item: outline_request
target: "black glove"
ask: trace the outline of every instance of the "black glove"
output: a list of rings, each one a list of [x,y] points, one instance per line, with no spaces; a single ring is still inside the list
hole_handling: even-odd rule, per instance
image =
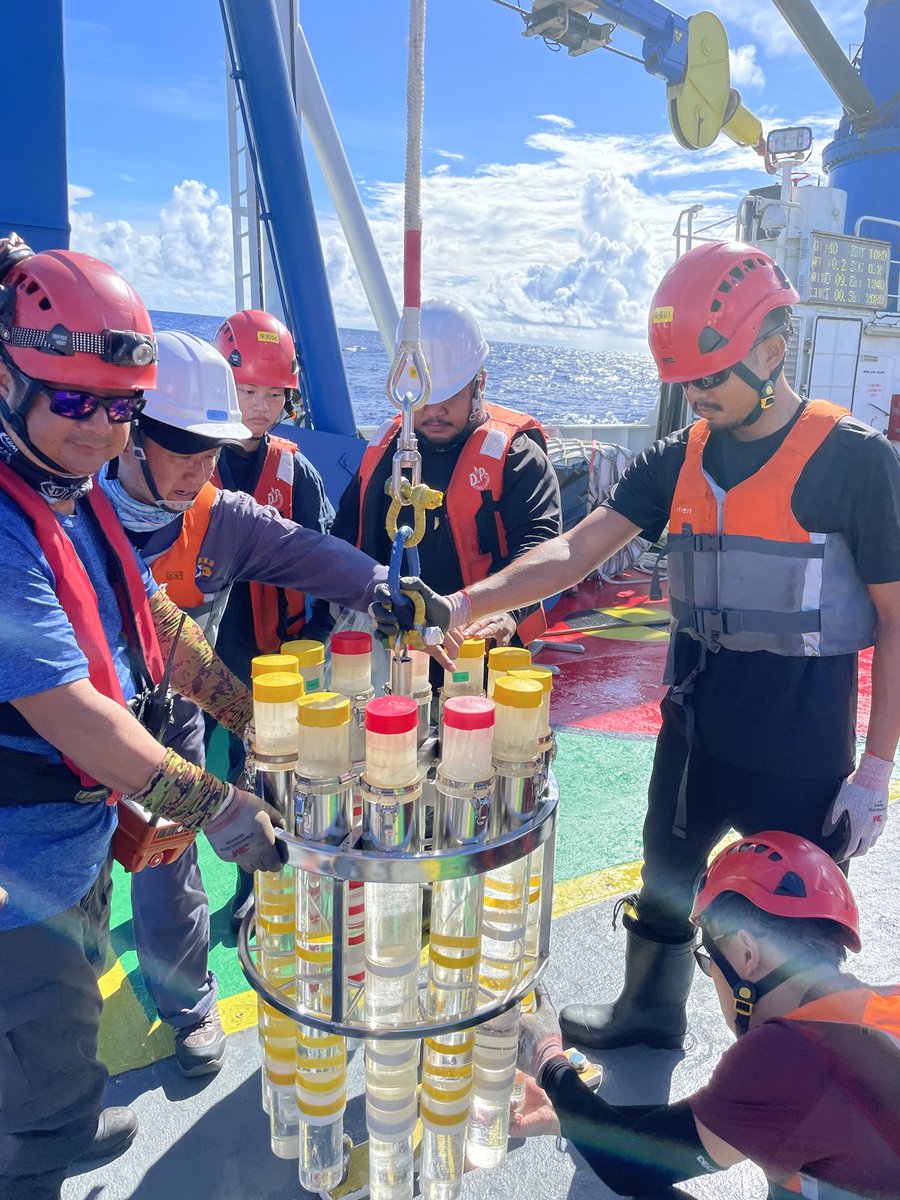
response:
[[[402,605],[396,608],[391,599],[389,587],[385,582],[375,587],[375,599],[369,610],[381,636],[393,640],[399,632],[411,630],[415,623],[414,605],[408,597],[404,597]],[[425,606],[425,625],[439,627],[445,634],[450,626],[451,607],[447,599],[430,588],[418,577],[405,577],[400,580],[401,590],[418,593],[423,598]]]

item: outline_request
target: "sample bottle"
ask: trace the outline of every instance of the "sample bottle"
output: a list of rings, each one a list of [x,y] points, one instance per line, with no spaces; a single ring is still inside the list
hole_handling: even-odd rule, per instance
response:
[[[306,694],[324,690],[325,666],[325,648],[322,642],[311,639],[299,639],[282,643],[280,653],[294,656],[297,660],[300,673],[304,680]]]
[[[493,648],[488,652],[487,675],[487,696],[492,699],[496,679],[514,669],[528,668],[531,664],[531,654],[527,648],[507,646]]]
[[[453,671],[445,669],[442,696],[444,702],[451,697],[467,695],[474,696],[484,695],[485,643],[483,638],[466,638],[460,646]]]
[[[484,839],[493,784],[492,745],[495,705],[480,695],[447,698],[444,707],[443,756],[436,775],[435,850],[476,844]],[[472,1087],[475,1034],[471,1029],[424,1039],[421,1111],[423,1134],[420,1186],[427,1200],[452,1200],[460,1194],[465,1160],[466,1131]],[[470,1014],[477,1005],[484,876],[437,881],[433,888],[426,1001],[426,1014],[432,1021],[446,1021]]]
[[[539,682],[498,677],[493,690],[496,707],[493,752],[496,775],[491,824],[495,837],[513,830],[533,812],[533,777],[538,767],[537,752],[543,690]],[[515,1079],[519,1018],[517,1006],[477,1028],[474,1079],[466,1146],[467,1157],[477,1166],[497,1166],[507,1153],[510,1105]],[[485,886],[480,986],[493,996],[504,997],[520,982],[523,970],[528,904],[528,858],[487,874]]]
[[[365,843],[387,855],[414,846],[416,803],[422,790],[416,760],[418,713],[414,699],[393,695],[370,700],[366,708],[366,768],[362,782]],[[417,1109],[418,1041],[412,1040],[366,1040],[366,1108],[369,1137],[369,1189],[372,1200],[411,1200],[413,1193],[413,1136]],[[381,1027],[415,1022],[418,1010],[418,969],[421,934],[421,900],[417,884],[365,883],[366,955],[365,1019]]]
[[[350,773],[350,736],[351,708],[349,700],[333,692],[320,692],[304,698],[296,705],[299,741],[295,799],[297,835],[319,843],[340,845],[352,828],[352,777]],[[300,1114],[299,1177],[301,1185],[310,1192],[330,1191],[340,1183],[343,1171],[343,1116],[346,1104],[346,1043],[343,1037],[300,1025],[296,1034],[296,1102]],[[327,1017],[331,1016],[334,978],[333,929],[335,896],[343,907],[341,927],[346,930],[346,894],[321,875],[297,871],[297,983],[300,1008]]]

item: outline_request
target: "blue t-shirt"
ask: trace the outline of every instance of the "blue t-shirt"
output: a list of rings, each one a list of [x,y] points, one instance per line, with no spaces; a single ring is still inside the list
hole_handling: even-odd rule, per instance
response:
[[[9,903],[0,912],[0,930],[15,928],[60,913],[77,902],[91,886],[107,856],[116,821],[116,808],[105,804],[39,803],[20,806],[0,806],[0,882],[9,893]],[[0,625],[0,703],[46,691],[88,677],[88,662],[75,641],[74,631],[54,592],[54,575],[34,536],[31,524],[11,498],[0,491],[0,595],[4,602],[4,618]],[[100,616],[126,700],[135,692],[118,603],[109,581],[105,547],[82,503],[77,504],[75,515],[58,519],[73,544],[97,594]],[[61,762],[60,752],[42,738],[0,734],[0,744],[45,756],[49,762]],[[147,567],[136,554],[148,597],[158,590]]]

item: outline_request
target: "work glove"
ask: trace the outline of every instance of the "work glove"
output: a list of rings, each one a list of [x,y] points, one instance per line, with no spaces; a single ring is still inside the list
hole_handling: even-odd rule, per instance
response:
[[[274,834],[273,823],[282,824],[281,817],[276,810],[251,793],[233,787],[230,796],[213,819],[204,825],[204,832],[217,855],[225,861],[235,862],[245,871],[278,871],[283,864]]]
[[[847,842],[841,851],[831,853],[837,861],[867,853],[884,830],[887,812],[888,790],[893,764],[865,751],[857,769],[844,781],[823,822],[822,831],[826,836],[833,834],[844,818],[847,829]]]
[[[382,583],[375,587],[375,600],[370,606],[369,612],[377,627],[380,635],[393,641],[399,632],[411,630],[414,624],[414,605],[408,597],[403,597],[402,604],[396,607],[392,601],[388,584]],[[435,592],[418,577],[406,577],[399,580],[402,591],[416,592],[422,596],[425,606],[425,625],[439,627],[444,634],[451,627],[453,612],[450,599]]]
[[[517,1062],[518,1068],[535,1079],[539,1085],[542,1070],[549,1061],[563,1054],[561,1033],[557,1013],[545,989],[539,984],[534,993],[535,1005],[533,1012],[521,1014]]]

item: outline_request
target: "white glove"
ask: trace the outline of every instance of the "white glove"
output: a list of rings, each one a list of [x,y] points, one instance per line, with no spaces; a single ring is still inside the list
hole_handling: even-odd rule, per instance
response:
[[[280,822],[278,812],[253,794],[233,788],[229,797],[213,819],[204,826],[204,832],[217,855],[225,861],[235,862],[246,871],[279,871],[282,864],[274,834],[273,821]]]
[[[835,860],[840,861],[847,857],[863,855],[872,847],[884,830],[887,812],[888,790],[893,764],[865,751],[857,769],[844,781],[823,822],[822,832],[827,836],[833,833],[846,813],[849,830],[848,839],[843,851],[834,854]]]

